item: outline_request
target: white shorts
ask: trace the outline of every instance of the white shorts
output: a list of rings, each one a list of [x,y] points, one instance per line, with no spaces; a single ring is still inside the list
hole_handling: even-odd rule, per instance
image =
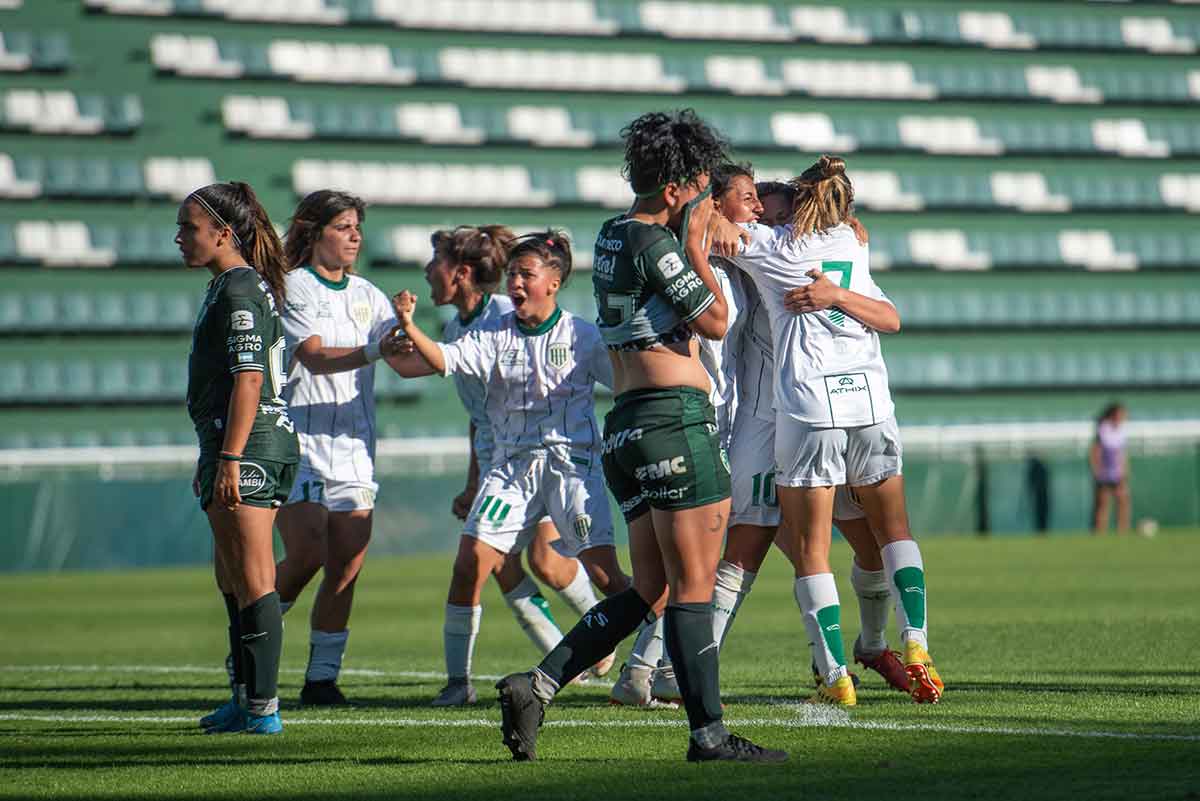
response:
[[[341,512],[373,509],[378,486],[376,482],[340,481],[330,480],[314,472],[307,470],[302,467],[298,473],[290,495],[284,505],[308,502],[318,503],[331,512]]]
[[[898,429],[894,416],[875,425],[840,428],[814,427],[781,414],[777,419],[775,436],[776,484],[792,487],[823,487],[847,484],[854,486],[872,484],[902,472],[902,456]]]
[[[833,515],[833,520],[853,520],[866,519],[865,511],[860,504],[853,487],[843,485],[837,487],[834,498]]]
[[[614,533],[606,486],[600,466],[582,467],[539,451],[534,454],[521,454],[493,466],[483,475],[463,532],[504,553],[519,552],[529,543],[539,522],[548,516],[562,537],[552,544],[558,552],[569,558],[589,548],[614,545]]]
[[[780,526],[781,518],[778,497],[775,490],[774,423],[765,421],[751,413],[736,415],[733,427],[730,452],[731,472],[731,503],[730,525],[753,525],[771,528]]]

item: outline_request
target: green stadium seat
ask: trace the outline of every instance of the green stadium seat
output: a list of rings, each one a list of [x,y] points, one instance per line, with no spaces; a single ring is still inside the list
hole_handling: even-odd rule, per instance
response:
[[[26,365],[20,362],[0,361],[0,403],[11,403],[23,401],[28,399],[28,378]]]
[[[28,330],[43,332],[57,329],[61,323],[59,315],[57,301],[54,295],[48,292],[34,292],[25,297],[24,324]]]

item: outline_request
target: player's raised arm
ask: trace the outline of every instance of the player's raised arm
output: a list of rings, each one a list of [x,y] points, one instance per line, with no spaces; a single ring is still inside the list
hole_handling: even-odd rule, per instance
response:
[[[414,348],[414,354],[424,360],[432,372],[444,375],[446,371],[446,362],[437,343],[425,334],[415,323],[414,316],[417,296],[408,290],[404,290],[393,297],[393,306],[403,334],[411,341]],[[402,376],[406,373],[397,368]],[[407,357],[396,357],[402,361]]]

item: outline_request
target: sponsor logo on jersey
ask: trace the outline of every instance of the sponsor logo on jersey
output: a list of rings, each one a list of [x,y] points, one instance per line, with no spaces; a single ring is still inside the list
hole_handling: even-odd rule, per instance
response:
[[[865,392],[869,391],[865,381],[865,375],[862,383],[859,382],[855,375],[843,375],[837,377],[836,386],[830,386],[827,393],[832,396],[853,393]]]
[[[555,343],[550,345],[547,351],[547,360],[548,364],[556,369],[561,369],[569,361],[569,348],[566,344],[560,343]]]
[[[319,301],[318,306],[318,318],[333,318],[331,307],[328,301]]]
[[[683,271],[685,264],[677,253],[673,252],[668,252],[661,257],[657,263],[657,267],[664,279],[671,279]]]
[[[661,487],[643,491],[643,497],[648,500],[680,500],[684,499],[687,489],[681,487],[675,488]]]
[[[254,320],[253,315],[250,311],[244,310],[234,310],[230,316],[230,326],[232,330],[252,330],[254,326]]]
[[[686,460],[682,455],[637,467],[634,472],[635,478],[639,481],[651,481],[663,479],[675,475],[682,475],[687,473]]]
[[[227,346],[230,353],[253,352],[260,352],[263,348],[261,336],[256,334],[235,334],[227,338]]]
[[[635,509],[646,498],[642,493],[627,500],[620,504],[620,509],[623,514],[627,514]]]
[[[519,349],[512,349],[501,352],[498,363],[502,366],[510,367],[519,365],[523,363],[523,351]]]
[[[573,521],[572,525],[577,539],[581,542],[586,543],[590,537],[590,531],[592,520],[589,515],[585,514],[576,517]]]
[[[598,253],[594,256],[593,265],[593,277],[599,277],[607,281],[611,281],[615,273],[615,257],[606,253]]]
[[[365,303],[354,304],[351,310],[351,315],[356,324],[363,327],[368,326],[371,316],[371,309],[369,305]]]
[[[672,302],[678,303],[684,300],[694,291],[704,287],[704,284],[696,273],[692,272],[685,275],[681,276],[668,286],[665,293]]]
[[[643,428],[635,428],[633,429],[626,429],[606,437],[603,443],[602,452],[608,454],[616,450],[629,442],[634,442],[638,441],[642,438],[643,432]]]
[[[615,252],[619,252],[623,249],[625,242],[621,239],[613,239],[600,236],[596,242],[596,247],[605,250]]]
[[[265,469],[256,463],[243,461],[240,465],[239,492],[244,496],[255,493],[263,489],[267,483],[267,475]]]

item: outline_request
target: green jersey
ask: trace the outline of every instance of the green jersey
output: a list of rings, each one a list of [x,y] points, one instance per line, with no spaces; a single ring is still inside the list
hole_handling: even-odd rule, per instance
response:
[[[285,344],[282,322],[269,287],[251,267],[237,267],[225,271],[210,283],[194,328],[188,375],[187,406],[198,435],[202,460],[215,457],[222,447],[227,413],[235,375],[240,372],[256,371],[264,374],[258,410],[243,454],[259,459],[284,463],[298,462],[299,456],[298,442],[285,402],[280,396],[286,380],[284,368]]]
[[[605,221],[597,238],[592,272],[599,327],[607,347],[616,350],[644,350],[656,345],[684,341],[692,335],[689,323],[700,315],[715,301],[715,297],[688,262],[674,233],[664,226],[648,224],[623,216]]]

